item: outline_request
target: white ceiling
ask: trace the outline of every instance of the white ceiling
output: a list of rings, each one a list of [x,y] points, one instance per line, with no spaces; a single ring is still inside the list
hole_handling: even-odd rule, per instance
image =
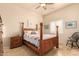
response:
[[[41,14],[41,15],[45,15],[49,13],[53,12],[59,9],[67,6],[71,4],[67,3],[56,3],[49,5],[45,6],[48,8],[45,10],[41,7],[37,9],[34,9],[40,4],[38,3],[18,3],[20,4],[15,4],[22,8],[26,9],[27,10],[32,10]]]
[[[71,4],[67,3],[56,3],[49,5],[45,6],[48,8],[45,10],[41,7],[37,9],[34,9],[40,4],[38,3],[7,3],[9,4],[5,3],[7,4],[4,3],[2,4],[0,4],[0,8],[1,6],[4,7],[2,6],[6,7],[9,6],[7,7],[14,5],[12,6],[16,6],[24,9],[28,11],[31,10],[29,11],[34,11],[42,15],[46,15],[47,14],[55,11],[59,9],[67,6]]]

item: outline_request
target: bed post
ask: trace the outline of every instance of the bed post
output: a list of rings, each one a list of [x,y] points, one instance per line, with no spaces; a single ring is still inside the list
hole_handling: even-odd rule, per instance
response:
[[[40,48],[39,55],[42,55],[42,45],[43,33],[43,23],[41,21],[40,26]]]
[[[21,29],[22,27],[21,31],[22,29],[22,39],[23,41],[24,29],[24,23],[21,23],[22,25]]]
[[[58,26],[56,26],[56,31],[57,43],[56,48],[59,48],[59,37],[58,30]]]
[[[38,25],[36,23],[36,32],[38,29]]]
[[[58,38],[58,26],[56,26],[56,35]]]

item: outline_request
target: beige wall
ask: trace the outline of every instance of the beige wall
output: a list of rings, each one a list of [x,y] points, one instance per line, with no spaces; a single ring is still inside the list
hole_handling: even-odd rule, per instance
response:
[[[34,23],[32,24],[33,26],[32,27],[36,25],[37,23],[38,25],[41,20],[42,22],[42,16],[37,13],[36,12],[24,9],[21,8],[13,4],[0,4],[0,14],[2,18],[4,26],[3,24],[3,39],[4,47],[9,47],[10,45],[10,37],[13,36],[20,34],[21,34],[21,32],[20,23],[23,22],[26,24],[27,22],[27,20],[32,20],[30,21]]]
[[[79,4],[73,4],[71,5],[70,5],[61,9],[56,11],[44,16],[44,22],[45,24],[49,24],[50,22],[54,20],[54,21],[57,20],[64,20],[64,25],[65,27],[65,22],[68,21],[74,20],[77,21],[77,28],[73,29],[66,29],[64,26],[63,30],[64,28],[64,33],[59,35],[60,37],[60,42],[63,41],[64,41],[63,44],[65,42],[66,44],[66,40],[67,41],[69,36],[71,36],[73,32],[78,31],[79,31],[79,25],[78,27],[79,23]]]

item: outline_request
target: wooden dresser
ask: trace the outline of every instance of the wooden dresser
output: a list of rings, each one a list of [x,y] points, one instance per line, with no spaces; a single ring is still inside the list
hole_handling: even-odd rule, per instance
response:
[[[0,56],[4,55],[3,54],[3,45],[2,36],[2,32],[0,30]]]
[[[14,48],[18,47],[22,45],[22,38],[19,36],[13,36],[15,37],[11,37],[10,42],[10,47],[11,49]]]
[[[2,28],[3,26],[2,19],[0,15],[0,56],[2,56],[4,51],[3,50],[3,37],[2,39],[3,32]]]

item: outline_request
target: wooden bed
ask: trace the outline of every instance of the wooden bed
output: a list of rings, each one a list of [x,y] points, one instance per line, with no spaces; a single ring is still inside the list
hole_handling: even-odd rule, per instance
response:
[[[35,47],[34,45],[29,42],[25,40],[24,41],[23,35],[24,37],[24,31],[29,31],[38,30],[37,26],[36,24],[36,29],[26,28],[24,28],[24,23],[22,23],[22,33],[23,43],[27,46],[31,48],[33,50],[39,55],[43,55],[49,51],[53,48],[55,48],[53,47],[59,48],[59,43],[58,30],[58,26],[56,26],[56,36],[45,40],[43,38],[43,23],[40,23],[40,41],[39,39],[40,44],[40,48]]]

